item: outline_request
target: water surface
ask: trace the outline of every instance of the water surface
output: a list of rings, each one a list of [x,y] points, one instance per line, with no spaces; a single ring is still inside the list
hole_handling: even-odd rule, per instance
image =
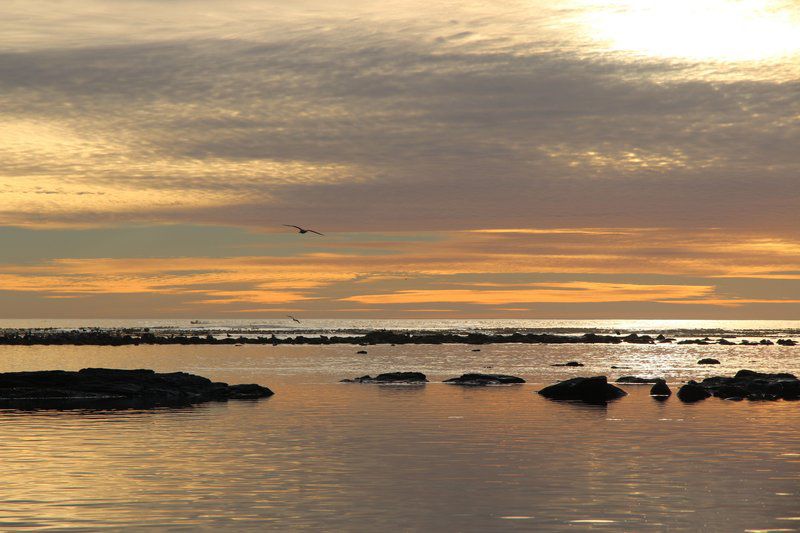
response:
[[[352,346],[273,346],[3,347],[0,370],[75,369],[90,366],[183,370],[230,382],[256,382],[270,386],[277,394],[268,400],[206,404],[189,408],[142,411],[0,411],[0,451],[3,463],[3,483],[0,487],[0,528],[92,529],[136,526],[163,529],[284,530],[294,528],[369,531],[384,529],[471,531],[502,530],[793,530],[800,522],[800,402],[732,402],[713,399],[694,405],[651,400],[645,387],[627,386],[630,395],[605,407],[547,401],[534,393],[541,385],[573,375],[660,375],[675,383],[691,377],[731,373],[740,368],[800,371],[800,349],[774,346],[506,345],[475,347],[449,346],[371,346],[363,356]],[[421,370],[437,381],[470,370],[514,373],[531,381],[525,386],[469,388],[433,383],[423,386],[386,386],[339,384],[341,378],[390,370]],[[722,359],[722,368],[697,367],[696,360],[706,355]],[[584,368],[555,368],[551,364],[576,359],[587,364]],[[611,371],[610,365],[631,367]]]

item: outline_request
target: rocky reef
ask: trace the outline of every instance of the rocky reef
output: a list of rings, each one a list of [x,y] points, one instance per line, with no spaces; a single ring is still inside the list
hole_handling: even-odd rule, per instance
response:
[[[475,386],[498,385],[520,384],[525,383],[525,380],[519,377],[509,375],[497,374],[467,373],[459,377],[451,378],[443,382],[458,385]]]
[[[610,400],[620,398],[628,394],[625,391],[615,386],[608,383],[606,376],[596,376],[594,377],[579,377],[560,382],[538,391],[540,395],[550,399],[559,400],[575,400],[590,403],[604,403]]]
[[[747,370],[741,370],[732,377],[715,376],[707,378],[700,382],[691,381],[682,387],[678,392],[678,398],[686,402],[693,402],[705,399],[712,396],[724,399],[735,400],[747,399],[752,400],[800,400],[800,381],[795,375],[787,373],[763,373]]]
[[[380,344],[393,345],[416,344],[430,345],[443,344],[463,344],[476,345],[512,343],[535,344],[662,344],[677,342],[674,338],[633,333],[626,335],[609,335],[590,332],[580,335],[541,333],[466,333],[427,331],[414,332],[381,330],[374,330],[362,334],[342,336],[315,335],[311,336],[297,335],[293,337],[270,335],[233,335],[229,332],[209,330],[187,330],[157,333],[146,329],[94,329],[62,330],[48,329],[30,330],[8,329],[0,330],[0,345],[81,345],[120,346],[145,344],[152,345],[233,345],[253,344],[265,345],[319,345],[346,344],[366,346]],[[702,345],[719,344],[728,345],[737,343],[721,337],[716,341],[706,337],[702,339],[682,339],[677,344],[697,344]],[[774,345],[773,341],[766,339],[757,342],[744,339],[737,344],[754,346]],[[782,346],[794,346],[798,343],[791,339],[782,339],[776,343]]]
[[[389,373],[381,373],[374,377],[367,375],[350,379],[341,380],[342,383],[354,383],[377,384],[422,384],[428,382],[426,375],[419,372],[391,372]]]
[[[133,370],[88,368],[78,371],[65,371],[61,370],[0,373],[0,407],[38,407],[55,408],[90,407],[108,408],[173,406],[188,405],[212,401],[265,398],[274,395],[270,389],[256,384],[234,385],[212,381],[204,377],[182,372],[160,373],[145,369]]]
[[[665,381],[661,378],[653,377],[621,376],[615,380],[616,383],[631,384],[653,384]]]

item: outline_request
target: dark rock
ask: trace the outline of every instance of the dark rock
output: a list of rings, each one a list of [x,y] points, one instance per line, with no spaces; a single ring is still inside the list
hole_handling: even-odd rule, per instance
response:
[[[794,374],[786,373],[763,373],[742,369],[733,377],[713,377],[703,380],[702,385],[716,396],[725,398],[739,396],[754,400],[773,400],[777,399],[794,400],[800,399],[800,381]]]
[[[702,365],[713,365],[720,364],[720,361],[716,359],[712,358],[704,358],[697,361],[697,364]]]
[[[730,384],[726,384],[713,389],[713,396],[724,399],[733,398],[743,398],[748,396],[749,392],[746,388],[738,385]]]
[[[676,344],[683,345],[706,345],[710,344],[710,342],[706,340],[702,339],[686,339],[682,340],[677,342],[679,343]]]
[[[616,383],[637,384],[651,384],[659,382],[664,381],[662,378],[648,377],[622,376],[615,380]]]
[[[585,365],[581,363],[576,361],[569,361],[571,362],[554,364],[551,366],[558,367],[582,367]]]
[[[470,351],[475,352],[479,352],[482,350],[480,349],[473,349]]]
[[[690,381],[679,389],[677,396],[681,401],[689,403],[704,400],[707,398],[711,397],[711,393],[707,391],[704,387],[694,381]]]
[[[614,385],[608,384],[606,376],[597,376],[595,377],[579,377],[560,382],[540,390],[539,394],[551,399],[562,400],[578,400],[591,403],[602,403],[625,396],[627,393]]]
[[[729,340],[724,338],[720,338],[718,342],[718,344],[723,345],[734,345],[735,343]]]
[[[458,377],[445,380],[445,383],[474,386],[496,385],[517,384],[525,383],[525,380],[516,376],[496,374],[468,373]]]
[[[672,394],[671,390],[667,384],[665,380],[659,378],[653,386],[650,391],[650,396],[659,397],[668,397]]]
[[[45,371],[0,373],[0,405],[36,407],[38,403],[50,408],[62,408],[79,407],[83,403],[89,403],[93,406],[101,407],[106,404],[110,407],[135,407],[188,405],[210,401],[263,398],[274,394],[270,389],[257,385],[230,385],[223,383],[216,383],[204,377],[181,372],[167,373],[157,373],[152,370],[129,370],[94,368],[89,368],[78,371]]]
[[[791,339],[780,339],[776,341],[777,344],[781,346],[795,346],[799,343]]]
[[[383,373],[373,377],[366,375],[358,378],[341,380],[342,382],[349,383],[365,383],[386,384],[390,384],[394,383],[399,384],[414,384],[425,383],[428,381],[425,374],[417,372],[394,372],[390,373]]]
[[[367,354],[369,353],[365,350],[360,350],[355,353],[362,355]]]
[[[640,336],[635,333],[632,333],[622,339],[627,343],[640,344],[654,344],[654,339],[648,335],[644,335]]]

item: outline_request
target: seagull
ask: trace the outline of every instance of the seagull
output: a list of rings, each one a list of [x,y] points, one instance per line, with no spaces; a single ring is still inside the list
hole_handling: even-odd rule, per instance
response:
[[[283,226],[296,228],[300,234],[311,233],[317,234],[318,235],[323,236],[325,235],[321,233],[310,229],[306,229],[295,225],[290,225],[284,224]]]
[[[298,319],[291,315],[288,315],[286,316],[292,320],[297,323],[301,323]]]

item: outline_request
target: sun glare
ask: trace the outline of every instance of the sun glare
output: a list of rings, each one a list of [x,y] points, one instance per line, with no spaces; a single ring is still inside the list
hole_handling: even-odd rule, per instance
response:
[[[790,2],[770,0],[619,0],[599,5],[595,3],[585,21],[593,38],[601,41],[613,50],[647,56],[708,61],[755,61],[776,60],[800,53],[800,13]]]

